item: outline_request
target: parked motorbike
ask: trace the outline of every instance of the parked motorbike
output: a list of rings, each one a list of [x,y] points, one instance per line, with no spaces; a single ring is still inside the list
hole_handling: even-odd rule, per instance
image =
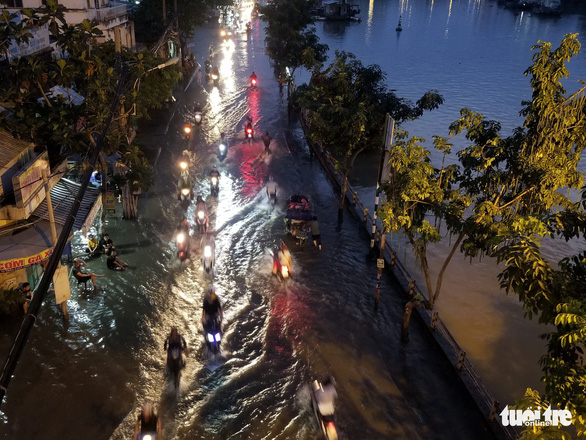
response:
[[[222,336],[221,325],[221,321],[219,315],[208,321],[204,326],[204,330],[206,345],[209,351],[215,354],[219,353]]]
[[[317,393],[322,392],[322,384],[318,380],[314,380],[311,385],[311,389],[312,407],[314,411],[314,414],[321,429],[323,435],[326,440],[337,440],[338,438],[337,430],[335,425],[334,414],[329,415],[325,416],[320,413],[318,402]]]

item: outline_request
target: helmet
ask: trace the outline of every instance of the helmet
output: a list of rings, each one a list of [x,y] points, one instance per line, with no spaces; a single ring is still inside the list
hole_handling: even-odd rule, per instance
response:
[[[200,195],[197,196],[197,201],[199,202],[203,201],[202,196]]]
[[[215,170],[217,170],[217,166],[215,165],[213,165],[212,169]]]

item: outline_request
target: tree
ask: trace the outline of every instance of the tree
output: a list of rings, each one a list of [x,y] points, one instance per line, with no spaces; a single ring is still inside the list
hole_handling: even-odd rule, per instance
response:
[[[267,53],[275,63],[277,72],[282,73],[286,67],[290,67],[292,76],[296,69],[301,66],[310,68],[313,64],[326,62],[328,46],[320,43],[314,28],[307,28],[315,22],[311,12],[313,5],[313,0],[293,0],[295,1],[272,2],[261,8],[263,19],[269,23],[265,30],[266,36],[265,40]],[[306,63],[311,60],[312,65]],[[310,59],[308,53],[312,53]]]
[[[335,60],[324,71],[314,70],[310,84],[300,86],[297,91],[295,101],[303,110],[309,127],[309,136],[312,141],[318,143],[333,156],[337,167],[342,173],[342,189],[338,209],[340,222],[342,220],[348,176],[352,169],[356,157],[367,148],[380,148],[385,121],[385,114],[390,113],[398,123],[418,118],[424,111],[436,108],[443,102],[443,98],[435,91],[428,92],[414,105],[407,100],[396,96],[394,92],[388,91],[385,82],[385,75],[378,65],[365,66],[352,54],[337,50]]]

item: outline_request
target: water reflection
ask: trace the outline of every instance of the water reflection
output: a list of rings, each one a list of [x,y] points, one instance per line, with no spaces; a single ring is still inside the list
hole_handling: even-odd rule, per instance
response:
[[[374,0],[369,0],[368,15],[367,23],[366,36],[365,41],[366,45],[370,45],[370,39],[372,31],[372,21],[374,10]]]
[[[326,20],[323,25],[324,32],[330,35],[335,36],[339,36],[344,35],[347,27],[354,23],[349,21],[339,20],[334,21]],[[361,24],[356,24],[359,25]]]

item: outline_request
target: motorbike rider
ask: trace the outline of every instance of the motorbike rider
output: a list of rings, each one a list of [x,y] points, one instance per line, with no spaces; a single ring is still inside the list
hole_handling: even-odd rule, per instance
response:
[[[289,250],[285,243],[281,240],[281,245],[279,250],[275,254],[273,268],[273,274],[277,274],[278,270],[283,266],[287,266],[290,274],[293,272],[292,267],[292,258]]]
[[[250,80],[251,84],[255,85],[257,81],[257,76],[254,71],[253,71],[250,77]]]
[[[183,216],[182,220],[180,222],[176,228],[178,232],[183,232],[188,236],[190,235],[191,227],[191,226],[186,216]]]
[[[205,220],[205,227],[207,231],[207,229],[209,225],[209,219],[207,207],[201,195],[201,194],[197,196],[196,203],[196,215],[199,218],[198,212],[203,211]]]
[[[171,331],[164,343],[164,348],[167,352],[167,363],[170,368],[172,365],[172,356],[171,354],[172,350],[177,349],[181,352],[185,351],[187,349],[187,345],[185,340],[183,336],[179,334],[176,327],[172,327]],[[182,365],[180,366],[183,367],[184,365],[183,355],[181,356]]]
[[[219,181],[220,175],[220,174],[218,170],[216,165],[213,165],[213,166],[209,174],[209,178],[211,182],[212,177],[216,177]]]
[[[214,265],[215,261],[215,238],[213,232],[209,230],[207,230],[205,234],[202,235],[202,238],[200,244],[202,252],[202,256],[205,251],[206,246],[209,246],[211,251],[211,262],[212,266]],[[205,254],[204,257],[202,258],[205,258]]]
[[[221,323],[223,320],[223,311],[219,299],[216,294],[214,286],[210,285],[204,297],[202,315],[202,324],[204,328],[212,322],[215,318],[219,316]]]
[[[247,116],[247,119],[245,125],[245,133],[247,133],[248,129],[253,129],[252,117],[251,116]]]
[[[212,72],[211,73],[217,77],[215,78],[219,78],[219,70],[217,65],[212,68]]]
[[[334,404],[337,397],[337,393],[335,387],[335,382],[334,378],[330,376],[322,383],[320,388],[315,391],[315,395],[318,407],[319,413],[325,417],[330,416],[334,414]]]
[[[270,175],[266,187],[266,192],[269,199],[270,201],[271,197],[274,197],[276,201],[277,193],[277,185],[272,175]]]
[[[202,108],[200,103],[198,101],[195,105],[194,109],[194,113],[202,113]]]
[[[161,423],[159,418],[154,410],[153,406],[149,403],[145,403],[143,406],[140,414],[135,425],[135,429],[133,437],[133,440],[137,440],[139,435],[139,434],[152,433],[156,433],[158,439],[162,438],[161,431]]]

